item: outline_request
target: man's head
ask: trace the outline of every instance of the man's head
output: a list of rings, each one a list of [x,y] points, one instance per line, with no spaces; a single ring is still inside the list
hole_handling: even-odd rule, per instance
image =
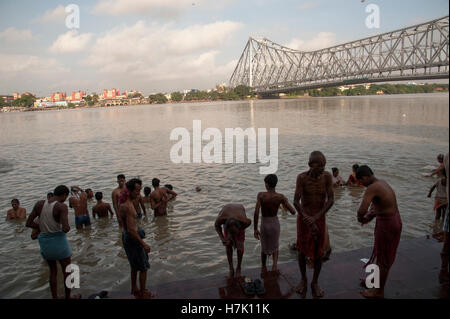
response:
[[[166,184],[164,187],[170,190],[173,190],[173,186],[170,184]]]
[[[358,164],[354,164],[352,167],[352,171],[356,174],[357,170],[358,170],[359,166]]]
[[[363,185],[367,187],[369,185],[373,182],[374,175],[372,170],[366,165],[362,165],[361,167],[360,165],[356,172],[356,177]]]
[[[145,196],[149,196],[151,192],[151,188],[147,186],[147,187],[144,188],[144,194]]]
[[[54,198],[54,196],[53,192],[49,192],[47,195],[47,199],[50,200],[53,196]]]
[[[11,202],[11,204],[13,209],[16,210],[18,209],[20,205],[19,200],[15,198],[16,199],[12,199]]]
[[[96,200],[98,201],[102,200],[103,196],[103,193],[101,192],[96,192],[95,195]]]
[[[117,182],[119,186],[119,188],[122,188],[125,184],[126,182],[125,175],[121,174],[120,173],[117,177]]]
[[[89,188],[85,190],[87,197],[87,199],[90,199],[94,197],[94,193],[93,193],[92,189]]]
[[[228,218],[225,223],[225,228],[227,233],[233,237],[234,236],[240,232],[242,226],[240,222],[237,220],[233,218]]]
[[[277,184],[278,180],[277,176],[274,174],[268,174],[264,179],[265,184],[266,188],[267,189],[271,188],[275,188]]]
[[[70,192],[68,187],[64,185],[58,185],[54,190],[54,197],[55,197],[57,201],[64,202],[67,198]]]
[[[129,198],[132,199],[136,199],[140,194],[142,183],[142,182],[140,179],[134,178],[125,183],[127,189],[129,193]]]
[[[333,167],[332,170],[333,176],[336,177],[339,175],[339,169],[335,167]]]
[[[437,156],[437,160],[439,163],[443,163],[444,159],[444,155],[442,154],[440,154]]]
[[[313,151],[310,155],[308,164],[310,168],[311,173],[316,176],[317,176],[321,175],[324,171],[326,163],[326,159],[322,152],[318,151]]]
[[[152,185],[154,188],[159,187],[160,183],[160,180],[157,178],[153,178],[152,181]]]

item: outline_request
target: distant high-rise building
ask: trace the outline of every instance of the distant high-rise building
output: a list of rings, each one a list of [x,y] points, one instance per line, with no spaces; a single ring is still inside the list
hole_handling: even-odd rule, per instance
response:
[[[81,101],[81,100],[85,95],[86,97],[86,92],[82,91],[77,91],[79,92],[72,92],[71,97],[72,102],[74,102]]]
[[[65,101],[66,99],[66,93],[64,92],[59,92],[55,93],[51,93],[51,101],[54,102]]]
[[[115,99],[118,95],[119,97],[120,93],[118,89],[117,91],[114,87],[112,90],[106,90],[105,88],[104,93],[104,99]]]

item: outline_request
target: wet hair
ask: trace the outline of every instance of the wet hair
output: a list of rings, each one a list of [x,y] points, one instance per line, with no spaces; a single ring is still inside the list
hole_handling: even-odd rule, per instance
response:
[[[151,188],[147,186],[147,187],[144,188],[144,195],[146,196],[150,195],[151,191]]]
[[[65,195],[68,196],[70,192],[68,187],[64,185],[58,185],[54,190],[54,196],[61,196]]]
[[[86,191],[84,192],[89,193],[87,192],[92,191],[92,189],[88,188],[84,190]]]
[[[152,186],[155,187],[159,187],[160,183],[160,180],[157,178],[153,178],[152,181]]]
[[[326,164],[326,159],[323,153],[319,151],[313,151],[310,155],[308,164],[310,165],[315,162],[317,163],[317,159],[320,158],[322,159],[325,164]]]
[[[277,176],[274,174],[269,174],[264,178],[264,182],[271,188],[275,188],[277,184],[278,180]]]
[[[16,203],[19,205],[20,205],[20,203],[18,199],[15,198],[11,200],[11,204],[15,202]]]
[[[117,176],[117,180],[121,179],[125,179],[125,175],[124,174],[120,174]]]
[[[242,228],[241,227],[241,222],[240,222],[237,220],[233,218],[228,218],[225,223],[225,228],[228,229],[233,226],[237,228],[238,229]]]
[[[333,167],[332,170],[333,174],[337,172],[338,171],[340,170],[336,167]]]
[[[437,157],[437,158],[439,161],[443,161],[444,159],[444,155],[443,154],[439,154]]]
[[[173,190],[173,186],[170,184],[166,184],[164,187],[170,190]]]
[[[352,167],[352,169],[356,172],[360,166],[358,164],[354,164]]]
[[[49,192],[48,194],[47,192],[47,197],[53,197],[54,196],[53,192]]]
[[[96,200],[101,200],[103,197],[103,193],[101,192],[96,192],[95,195]]]
[[[361,167],[360,165],[356,172],[356,177],[358,180],[362,178],[364,176],[370,177],[373,176],[373,171],[366,165],[362,165]]]
[[[134,178],[126,182],[126,187],[129,192],[131,192],[135,190],[136,184],[141,185],[142,185],[142,181],[140,179]]]

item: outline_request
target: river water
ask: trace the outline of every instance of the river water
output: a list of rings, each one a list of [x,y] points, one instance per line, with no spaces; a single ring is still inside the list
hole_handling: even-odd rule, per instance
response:
[[[129,178],[139,177],[149,186],[153,177],[159,177],[163,183],[171,183],[179,196],[169,207],[169,217],[149,217],[141,222],[151,248],[148,285],[219,274],[228,273],[225,250],[218,238],[213,225],[220,208],[227,203],[242,203],[252,220],[257,192],[264,190],[263,176],[258,171],[263,164],[209,164],[203,163],[175,164],[170,161],[170,150],[176,142],[169,139],[172,128],[183,127],[192,132],[193,120],[202,120],[202,128],[216,127],[223,133],[226,128],[272,128],[278,128],[279,161],[277,174],[279,179],[277,190],[293,200],[296,176],[307,169],[307,158],[312,150],[321,150],[327,158],[327,170],[337,166],[345,180],[351,172],[351,166],[355,163],[371,165],[377,177],[387,180],[396,192],[403,223],[402,240],[431,234],[434,226],[433,201],[425,196],[436,179],[423,176],[437,166],[436,154],[449,152],[449,110],[448,93],[447,94],[317,98],[302,99],[155,105],[0,114],[0,239],[0,298],[49,298],[48,267],[40,255],[38,242],[30,239],[30,230],[24,227],[24,222],[6,222],[4,218],[13,198],[18,198],[29,214],[36,201],[42,199],[59,184],[75,185],[103,192],[106,201],[111,202],[111,192],[116,186],[116,176],[121,172]],[[68,235],[74,261],[81,269],[81,287],[77,292],[85,295],[102,290],[130,290],[129,264],[123,251],[117,220],[94,220],[91,229],[77,231],[74,226],[74,215],[71,209],[69,213],[71,229]],[[373,245],[373,224],[362,227],[356,222],[356,212],[362,197],[363,189],[346,187],[335,190],[335,203],[327,217],[332,247],[336,253]],[[293,261],[297,256],[287,248],[296,238],[296,217],[280,211],[281,236],[279,262]],[[256,267],[260,264],[260,247],[250,227],[247,231],[243,268]],[[202,191],[194,192],[197,185]]]

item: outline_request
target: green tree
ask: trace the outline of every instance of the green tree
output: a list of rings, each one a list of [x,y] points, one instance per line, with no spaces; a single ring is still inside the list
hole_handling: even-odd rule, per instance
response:
[[[31,107],[33,106],[36,99],[34,96],[26,94],[27,95],[22,95],[21,98],[17,99],[12,102],[12,106],[27,107]]]
[[[171,93],[171,100],[176,101],[174,102],[178,102],[182,101],[183,97],[183,95],[179,92],[175,92]]]
[[[242,99],[249,95],[250,95],[250,87],[244,85],[240,85],[236,87],[235,87],[233,91]]]

